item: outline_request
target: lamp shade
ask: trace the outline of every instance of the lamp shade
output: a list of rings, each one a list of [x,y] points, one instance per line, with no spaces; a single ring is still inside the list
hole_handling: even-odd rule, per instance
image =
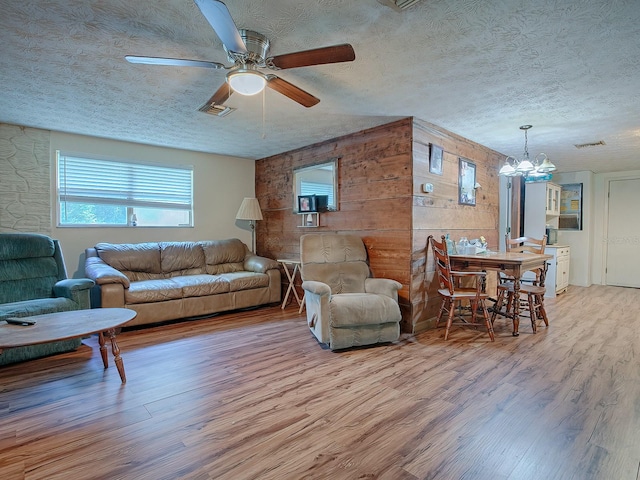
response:
[[[258,200],[254,198],[245,197],[236,215],[236,220],[263,220],[263,218]]]

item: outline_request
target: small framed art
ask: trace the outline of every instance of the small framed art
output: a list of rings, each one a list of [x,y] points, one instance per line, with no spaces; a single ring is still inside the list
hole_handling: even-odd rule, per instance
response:
[[[559,229],[566,230],[582,230],[582,197],[583,183],[577,183],[575,184],[567,184],[561,185],[560,208],[559,224],[558,225]]]
[[[429,170],[432,174],[442,175],[443,171],[443,148],[437,145],[431,144],[430,147]]]
[[[476,192],[475,188],[476,182],[476,168],[475,164],[464,158],[459,158],[459,204],[476,206]]]

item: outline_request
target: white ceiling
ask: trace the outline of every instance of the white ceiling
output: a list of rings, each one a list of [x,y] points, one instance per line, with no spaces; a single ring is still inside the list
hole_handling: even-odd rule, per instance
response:
[[[224,119],[197,111],[224,81],[224,70],[130,64],[123,59],[126,54],[209,60],[228,64],[221,42],[192,0],[0,0],[0,122],[164,146],[257,159],[408,116],[415,116],[505,154],[521,155],[525,138],[518,126],[530,123],[529,152],[546,152],[562,172],[640,170],[640,1],[636,0],[425,0],[400,13],[374,0],[228,0],[226,4],[238,27],[256,30],[270,38],[272,55],[343,43],[352,43],[357,56],[355,62],[284,70],[278,75],[320,98],[320,104],[308,109],[267,88],[264,98],[234,95],[225,103],[238,109]],[[579,149],[573,145],[602,141],[607,146]]]

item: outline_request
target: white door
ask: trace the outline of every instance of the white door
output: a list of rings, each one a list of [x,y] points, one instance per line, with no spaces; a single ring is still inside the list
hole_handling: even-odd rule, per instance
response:
[[[606,270],[606,285],[612,285],[640,288],[640,222],[638,221],[637,210],[640,205],[640,179],[626,179],[624,180],[610,180],[609,185],[609,197]]]

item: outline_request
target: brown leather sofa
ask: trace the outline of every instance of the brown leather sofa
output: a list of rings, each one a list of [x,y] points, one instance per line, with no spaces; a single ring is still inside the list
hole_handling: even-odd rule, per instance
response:
[[[92,307],[123,307],[135,310],[138,314],[127,326],[154,323],[176,319],[202,316],[219,312],[279,302],[281,293],[280,269],[276,261],[255,255],[238,239],[191,242],[166,242],[131,244],[98,243],[95,247],[86,249],[85,275],[96,282],[92,296]]]

